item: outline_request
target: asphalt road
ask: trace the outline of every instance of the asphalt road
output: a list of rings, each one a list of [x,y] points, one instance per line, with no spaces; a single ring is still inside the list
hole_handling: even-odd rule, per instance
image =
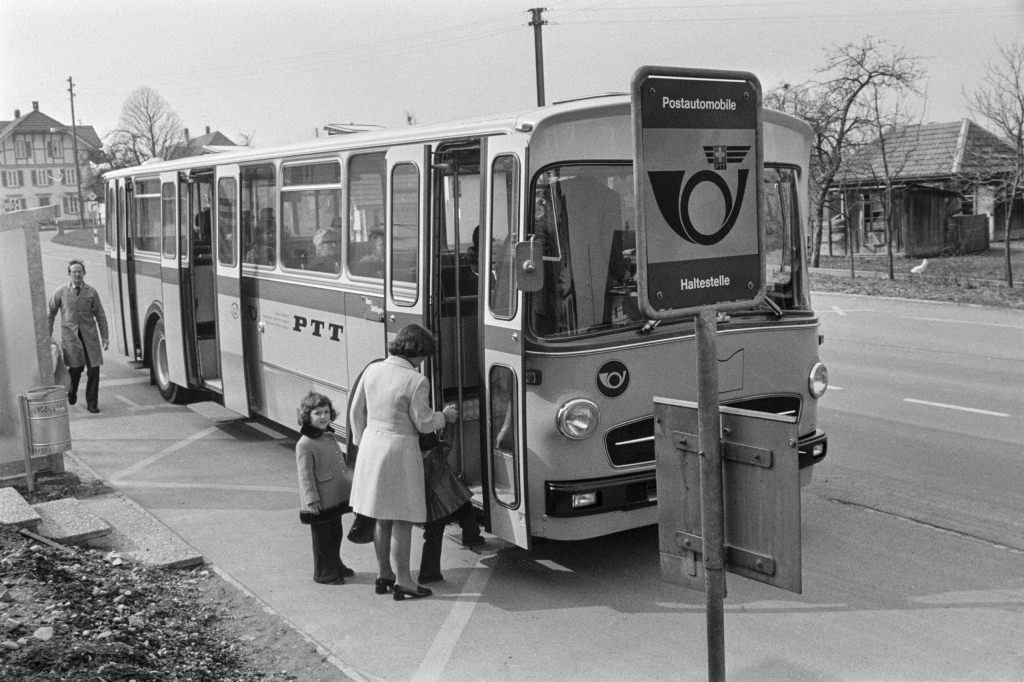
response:
[[[802,495],[803,595],[792,594],[730,575],[725,609],[727,678],[731,680],[1017,680],[1024,677],[1024,530],[1020,489],[1024,476],[1024,343],[1024,313],[824,294],[816,296],[826,338],[822,353],[835,384],[823,400],[819,422],[830,434],[830,454]],[[429,600],[395,603],[372,594],[374,562],[370,547],[343,545],[343,557],[358,573],[346,586],[326,588],[310,581],[308,534],[297,522],[292,437],[249,421],[216,422],[216,413],[164,404],[141,369],[109,355],[101,384],[101,416],[71,410],[74,453],[201,551],[208,560],[326,648],[351,678],[374,680],[706,680],[704,595],[667,584],[660,579],[656,530],[649,528],[582,543],[541,543],[530,554],[492,542],[480,553],[446,542],[442,569],[447,579]],[[43,245],[49,289],[63,281],[67,254],[86,255],[90,281],[104,292],[100,254]]]
[[[832,384],[818,417],[830,434],[831,449],[818,492],[872,508],[882,509],[1024,550],[1024,426],[1024,315],[1020,311],[822,294],[815,296],[826,340],[821,353],[830,370]]]

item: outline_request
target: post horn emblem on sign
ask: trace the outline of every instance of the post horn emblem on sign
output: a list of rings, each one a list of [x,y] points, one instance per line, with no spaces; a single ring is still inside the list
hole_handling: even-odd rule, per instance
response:
[[[709,246],[718,243],[728,235],[738,218],[744,198],[749,169],[739,169],[735,198],[725,179],[716,171],[726,169],[729,163],[742,162],[751,146],[736,146],[716,145],[704,147],[705,157],[715,170],[701,170],[695,173],[684,183],[686,171],[648,171],[649,176],[656,201],[662,216],[672,229],[685,240],[698,245]],[[715,185],[721,193],[725,204],[725,216],[721,225],[713,231],[703,232],[697,229],[690,214],[690,199],[694,190],[703,182],[709,182]]]

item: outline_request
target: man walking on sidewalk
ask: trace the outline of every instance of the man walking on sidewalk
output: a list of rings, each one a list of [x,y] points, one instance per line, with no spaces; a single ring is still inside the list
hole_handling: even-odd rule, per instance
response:
[[[86,403],[89,413],[98,413],[99,368],[102,364],[101,337],[103,351],[109,348],[107,321],[97,291],[83,281],[87,270],[82,260],[72,259],[68,264],[69,283],[55,291],[48,304],[48,321],[51,339],[56,312],[61,312],[61,344],[64,362],[68,369],[71,382],[68,398],[69,405],[76,404],[79,384],[83,370],[87,369]]]

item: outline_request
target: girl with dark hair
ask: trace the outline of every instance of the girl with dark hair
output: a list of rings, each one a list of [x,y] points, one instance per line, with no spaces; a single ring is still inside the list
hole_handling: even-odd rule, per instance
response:
[[[357,513],[376,519],[374,545],[379,568],[374,590],[380,595],[392,591],[395,601],[429,596],[432,591],[413,582],[410,571],[411,533],[413,524],[426,522],[426,507],[423,463],[418,434],[433,432],[458,419],[458,409],[453,405],[445,406],[442,412],[436,412],[430,407],[428,379],[416,370],[422,362],[436,352],[436,342],[429,331],[415,324],[402,328],[389,346],[389,357],[366,368],[351,397],[350,421],[353,442],[359,446],[352,492],[352,506]]]
[[[346,464],[330,423],[339,416],[330,399],[319,393],[310,391],[301,401],[298,413],[301,436],[295,447],[301,505],[300,520],[311,527],[314,565],[314,582],[326,584],[343,584],[346,577],[354,575],[354,571],[346,566],[340,559],[340,547],[343,535],[341,515],[352,510],[348,503],[351,490],[352,476]]]

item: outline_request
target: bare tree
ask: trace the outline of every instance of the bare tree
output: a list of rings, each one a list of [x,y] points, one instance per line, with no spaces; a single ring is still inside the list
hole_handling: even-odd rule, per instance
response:
[[[256,134],[254,130],[253,132],[249,133],[240,132],[237,134],[238,146],[243,147],[251,148],[254,144]],[[319,128],[318,133],[319,135]]]
[[[823,229],[828,196],[850,147],[870,132],[873,87],[881,92],[918,91],[917,83],[925,74],[918,60],[881,40],[868,36],[860,44],[849,43],[826,51],[826,64],[817,71],[820,79],[797,85],[785,85],[766,94],[765,103],[808,120],[814,132],[811,165],[813,223],[814,227],[811,253],[814,267],[819,264]]]
[[[182,122],[167,102],[154,89],[143,86],[132,92],[124,103],[117,128],[108,135],[108,156],[113,166],[136,165],[151,158],[165,156],[169,147],[184,141]]]
[[[1006,204],[1004,225],[1005,267],[1007,286],[1013,288],[1010,239],[1013,210],[1016,199],[1024,194],[1024,42],[1000,46],[1001,62],[988,64],[981,83],[970,100],[972,110],[985,119],[1014,149],[1013,158],[1006,159],[1006,169],[992,180],[998,202],[1003,200]]]

